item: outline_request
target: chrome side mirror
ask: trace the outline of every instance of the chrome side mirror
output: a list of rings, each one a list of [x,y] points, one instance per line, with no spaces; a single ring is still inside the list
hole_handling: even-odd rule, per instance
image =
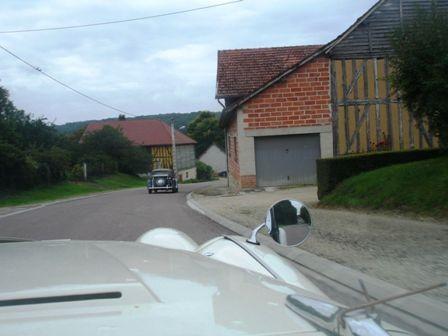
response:
[[[309,211],[305,205],[299,201],[295,200],[282,200],[271,206],[267,212],[265,222],[254,230],[247,242],[257,244],[256,236],[259,230],[265,226],[267,227],[269,234],[278,244],[286,246],[296,246],[302,244],[309,236],[311,229],[311,217]]]

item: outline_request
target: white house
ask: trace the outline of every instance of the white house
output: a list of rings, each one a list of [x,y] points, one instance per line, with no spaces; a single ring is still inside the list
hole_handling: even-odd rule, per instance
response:
[[[227,172],[227,169],[226,156],[225,152],[216,145],[212,143],[209,147],[199,158],[199,162],[200,161],[212,167],[215,173]]]

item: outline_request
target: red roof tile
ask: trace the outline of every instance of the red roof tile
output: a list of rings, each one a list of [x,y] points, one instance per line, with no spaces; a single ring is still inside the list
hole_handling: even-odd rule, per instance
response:
[[[239,97],[249,94],[314,52],[322,46],[319,45],[310,45],[306,46],[277,47],[269,48],[242,49],[228,50],[218,50],[217,87],[216,98],[235,97]]]
[[[141,119],[136,120],[110,120],[92,123],[88,125],[84,134],[102,129],[106,125],[121,129],[124,135],[136,145],[154,146],[157,145],[171,145],[171,134],[170,125],[167,124],[159,120]],[[175,132],[176,145],[190,144],[194,144],[197,142],[177,130]]]

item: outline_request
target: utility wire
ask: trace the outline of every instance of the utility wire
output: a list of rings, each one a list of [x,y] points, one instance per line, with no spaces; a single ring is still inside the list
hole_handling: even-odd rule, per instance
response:
[[[33,69],[37,71],[43,75],[57,83],[66,88],[85,98],[105,107],[119,112],[124,114],[136,117],[136,115],[125,111],[103,102],[80,91],[61,81],[57,79],[51,75],[47,73],[40,68],[30,63],[11,51],[4,47],[5,46],[0,45],[0,49],[1,49],[12,56]]]
[[[236,0],[217,4],[199,7],[189,9],[170,12],[148,16],[127,19],[110,21],[100,22],[85,24],[67,26],[51,27],[31,29],[11,30],[4,31],[0,31],[0,34],[25,33],[31,32],[50,31],[57,30],[74,29],[106,25],[137,21],[145,20],[162,17],[175,15],[197,11],[218,7],[224,6],[244,1],[242,0]]]

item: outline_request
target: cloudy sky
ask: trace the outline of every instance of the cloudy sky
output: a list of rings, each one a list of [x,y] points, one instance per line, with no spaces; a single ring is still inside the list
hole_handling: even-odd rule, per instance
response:
[[[214,98],[216,78],[216,63],[217,49],[227,49],[327,43],[344,30],[377,1],[374,0],[245,0],[235,4],[201,11],[134,22],[79,29],[13,34],[0,34],[0,44],[34,65],[73,87],[108,104],[136,115],[203,110],[221,110]],[[146,16],[222,3],[230,0],[73,0],[1,0],[0,5],[0,32],[10,30],[73,25]],[[118,116],[117,112],[98,105],[62,87],[0,50],[0,84],[8,89],[16,105],[37,117],[44,117],[57,124],[88,119],[95,119]]]

